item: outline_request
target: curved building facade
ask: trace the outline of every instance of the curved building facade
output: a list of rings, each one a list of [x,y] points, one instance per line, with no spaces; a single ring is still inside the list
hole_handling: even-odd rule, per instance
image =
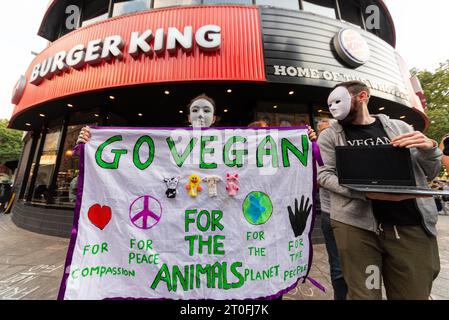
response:
[[[255,120],[264,120],[274,126],[315,124],[330,115],[325,104],[328,94],[337,83],[350,80],[362,80],[372,89],[371,113],[381,112],[410,123],[418,130],[425,130],[428,125],[423,104],[416,94],[416,79],[412,79],[405,64],[395,49],[395,24],[382,0],[236,0],[232,1],[204,0],[52,0],[49,4],[38,33],[49,41],[47,48],[37,55],[15,87],[12,101],[16,105],[10,123],[11,128],[27,131],[23,153],[16,176],[15,189],[18,197],[13,209],[13,221],[19,226],[36,232],[67,237],[71,228],[75,201],[78,161],[72,150],[81,127],[85,125],[124,126],[187,126],[185,105],[198,94],[205,93],[214,98],[218,105],[219,126],[245,126]]]

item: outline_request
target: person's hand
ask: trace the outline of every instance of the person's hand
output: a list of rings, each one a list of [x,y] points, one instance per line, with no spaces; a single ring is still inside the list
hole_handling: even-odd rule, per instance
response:
[[[90,128],[87,126],[86,126],[82,128],[78,137],[76,144],[84,144],[88,143],[91,137]]]
[[[410,133],[400,135],[394,138],[391,143],[395,147],[417,148],[420,149],[431,149],[436,147],[436,142],[426,137],[423,133],[418,131],[415,131]]]
[[[415,199],[420,198],[429,198],[433,196],[423,196],[407,194],[396,194],[382,193],[368,192],[366,193],[365,194],[366,198],[370,199],[371,200],[376,200],[387,201],[398,202],[402,201]]]
[[[302,235],[306,227],[307,220],[311,212],[312,208],[312,204],[309,205],[310,200],[308,197],[305,203],[304,202],[305,198],[306,197],[302,196],[300,205],[298,208],[298,199],[295,199],[295,206],[293,211],[291,206],[287,207],[289,213],[289,217],[290,221],[295,237]]]
[[[309,140],[311,141],[315,141],[317,140],[317,136],[315,131],[309,126],[308,128],[308,132]]]

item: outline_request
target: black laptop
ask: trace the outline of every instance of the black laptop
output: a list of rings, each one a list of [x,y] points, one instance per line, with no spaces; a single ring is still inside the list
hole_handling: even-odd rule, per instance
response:
[[[414,174],[410,150],[406,148],[396,148],[390,145],[384,146],[356,147],[336,147],[336,166],[340,185],[344,186],[350,189],[363,192],[374,192],[400,194],[407,194],[427,196],[445,195],[449,195],[449,191],[432,190],[428,187],[417,187]]]

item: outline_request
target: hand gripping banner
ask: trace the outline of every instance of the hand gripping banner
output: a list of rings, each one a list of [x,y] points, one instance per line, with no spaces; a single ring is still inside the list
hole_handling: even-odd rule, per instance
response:
[[[78,190],[73,229],[59,295],[59,299],[267,299],[276,298],[294,288],[299,280],[307,277],[312,260],[311,231],[313,227],[315,206],[315,170],[312,144],[308,139],[307,128],[268,128],[264,129],[234,128],[187,129],[159,128],[155,129],[96,127],[91,130],[92,140],[80,148],[80,169],[78,179]]]

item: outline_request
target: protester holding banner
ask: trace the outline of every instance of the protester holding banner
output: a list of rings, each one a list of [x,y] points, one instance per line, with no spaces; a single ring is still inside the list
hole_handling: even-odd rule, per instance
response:
[[[80,134],[79,143],[89,142],[80,148],[80,173],[75,222],[64,275],[58,299],[147,298],[190,299],[276,299],[297,286],[298,281],[308,279],[312,260],[311,232],[313,228],[316,187],[315,162],[317,158],[316,146],[309,140],[316,140],[316,133],[310,128],[211,128],[207,130],[194,129],[210,127],[215,121],[215,103],[208,97],[203,95],[192,100],[189,106],[189,120],[194,130],[178,128],[117,128],[104,127],[86,128]]]
[[[330,267],[330,274],[332,285],[334,292],[334,300],[346,300],[346,297],[348,289],[342,273],[336,241],[331,227],[330,214],[331,207],[330,198],[330,192],[326,189],[321,187],[319,191],[321,210],[321,227],[325,241],[326,248]],[[321,120],[318,124],[318,135],[319,135],[330,126],[329,120]]]
[[[331,217],[344,277],[348,286],[348,299],[382,299],[381,279],[383,279],[388,299],[429,299],[433,281],[439,273],[440,266],[436,233],[437,211],[433,198],[416,198],[416,196],[356,192],[340,185],[336,170],[335,146],[347,146],[392,144],[394,147],[410,149],[417,185],[426,186],[428,181],[436,177],[440,171],[442,153],[437,144],[420,132],[416,132],[407,124],[401,121],[391,119],[384,114],[370,115],[368,109],[370,90],[363,82],[353,81],[338,85],[328,98],[328,104],[331,112],[336,121],[321,134],[318,141],[325,166],[318,169],[318,182],[324,188],[330,190],[331,198]]]

